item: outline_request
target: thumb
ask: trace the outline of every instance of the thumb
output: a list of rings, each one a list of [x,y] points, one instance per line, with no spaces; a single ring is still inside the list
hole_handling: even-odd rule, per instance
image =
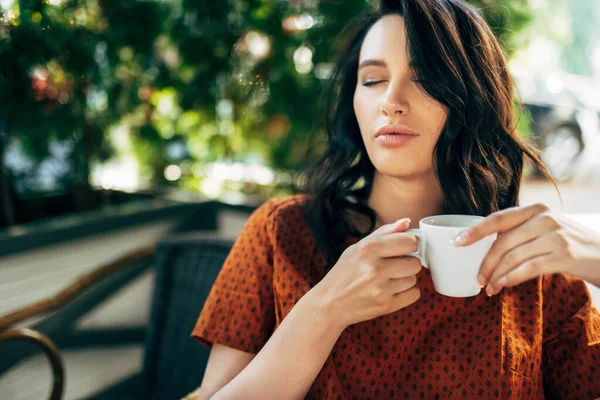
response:
[[[403,218],[393,223],[387,224],[382,226],[371,234],[373,237],[386,235],[388,234],[402,232],[408,230],[411,220],[408,218]]]

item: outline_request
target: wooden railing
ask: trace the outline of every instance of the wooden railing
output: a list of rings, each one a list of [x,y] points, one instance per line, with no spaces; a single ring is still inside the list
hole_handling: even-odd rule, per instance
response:
[[[54,400],[60,400],[63,395],[65,378],[63,361],[59,351],[53,340],[38,330],[26,328],[15,328],[14,326],[29,319],[61,309],[83,294],[88,289],[109,277],[144,263],[149,266],[148,261],[152,260],[155,254],[154,246],[144,246],[126,253],[115,259],[109,260],[96,267],[92,271],[81,276],[57,294],[6,314],[0,317],[0,342],[16,340],[25,340],[40,346],[49,360],[52,369],[53,379],[52,390],[49,399]],[[138,267],[136,271],[125,279],[121,280],[119,288],[138,274],[143,269]]]
[[[74,333],[70,330],[75,321],[150,267],[155,255],[154,244],[135,249],[114,259],[109,259],[75,280],[57,294],[0,316],[0,346],[2,342],[18,340],[31,342],[41,347],[50,362],[53,376],[52,391],[49,398],[53,400],[61,400],[64,390],[65,378],[64,366],[59,349],[71,348],[92,343],[96,345],[138,343],[144,340],[144,329],[135,328],[118,330],[97,330],[91,334]],[[218,231],[217,215],[221,211],[236,211],[250,214],[257,205],[232,205],[211,201],[201,204],[190,204],[182,209],[186,217],[181,219],[173,231]],[[3,348],[0,363],[0,375],[17,362],[30,354],[30,350],[15,350],[11,347],[7,349]],[[27,328],[16,326],[36,317],[44,316],[41,321]],[[11,248],[25,249],[21,243],[9,243]],[[59,236],[69,238],[76,233],[63,233]],[[47,244],[48,240],[42,243]]]

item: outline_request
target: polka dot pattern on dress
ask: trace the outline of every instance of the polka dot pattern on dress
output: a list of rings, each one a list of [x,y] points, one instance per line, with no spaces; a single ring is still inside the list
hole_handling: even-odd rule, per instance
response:
[[[438,398],[533,399],[551,398],[588,399],[600,397],[600,314],[592,305],[587,287],[582,281],[559,274],[542,277],[502,291],[499,295],[489,298],[484,294],[464,299],[445,297],[434,291],[429,271],[424,268],[417,278],[421,296],[418,302],[397,312],[349,326],[341,335],[307,395],[307,399],[430,399]],[[325,261],[301,212],[308,197],[301,195],[269,200],[251,215],[217,278],[191,335],[208,346],[215,342],[247,352],[258,353],[272,333],[302,296],[321,280],[325,273]],[[356,239],[348,238],[347,245],[354,243]]]

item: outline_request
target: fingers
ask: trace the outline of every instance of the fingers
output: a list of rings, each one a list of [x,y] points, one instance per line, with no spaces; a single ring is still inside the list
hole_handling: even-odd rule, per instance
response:
[[[481,239],[494,233],[502,233],[515,228],[536,215],[540,214],[549,210],[548,206],[540,203],[529,206],[509,208],[492,214],[467,230],[460,235],[454,240],[454,244],[458,246],[466,246],[476,242]]]
[[[561,268],[560,264],[553,255],[548,254],[529,259],[512,270],[502,277],[497,283],[498,287],[493,286],[489,287],[488,295],[492,295],[497,293],[504,287],[512,287],[545,274],[551,274],[559,272]]]
[[[508,263],[515,266],[511,259],[520,255],[514,253],[515,249],[547,233],[556,228],[556,221],[549,218],[532,218],[513,230],[499,235],[482,262],[480,269],[479,282],[482,285],[486,285],[491,281],[490,278],[501,262]],[[507,256],[510,260],[504,260]],[[495,278],[499,277],[496,273]]]
[[[418,251],[418,240],[414,235],[406,233],[393,233],[377,239],[380,247],[379,256],[383,258],[403,256]]]
[[[409,289],[398,293],[392,296],[391,309],[390,313],[406,307],[416,302],[420,298],[421,294],[418,286],[414,286]]]
[[[383,225],[373,232],[363,240],[367,240],[376,238],[396,232],[402,232],[408,230],[411,220],[408,218],[404,218],[390,224]]]
[[[496,268],[492,272],[486,292],[490,295],[495,294],[504,286],[497,281],[511,271],[533,259],[551,254],[554,247],[553,239],[541,236],[532,241],[517,247],[504,254]],[[531,277],[534,278],[545,273],[544,271],[539,271],[539,274]],[[536,272],[532,270],[530,272]]]
[[[409,256],[402,256],[404,257],[388,258],[381,261],[381,274],[387,279],[401,279],[417,275],[423,268],[418,258]]]
[[[399,279],[390,279],[388,287],[391,295],[395,295],[404,292],[413,287],[417,285],[417,279],[416,275],[411,275],[411,276]]]
[[[403,232],[409,229],[410,219],[406,218],[392,224],[384,225],[365,238],[360,241],[357,245],[360,257],[368,258],[375,257],[379,258],[396,257],[408,254],[417,250],[418,243],[416,237]]]

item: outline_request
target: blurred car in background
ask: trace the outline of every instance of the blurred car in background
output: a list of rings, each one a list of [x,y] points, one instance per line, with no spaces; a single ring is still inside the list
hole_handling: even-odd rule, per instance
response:
[[[600,139],[600,85],[590,78],[562,73],[556,73],[547,75],[527,76],[515,75],[518,90],[524,108],[530,117],[531,138],[536,146],[541,152],[542,159],[555,179],[560,182],[573,181],[585,181],[594,175],[600,176],[600,159],[596,156]],[[541,177],[540,171],[533,168],[531,172],[534,177]]]

